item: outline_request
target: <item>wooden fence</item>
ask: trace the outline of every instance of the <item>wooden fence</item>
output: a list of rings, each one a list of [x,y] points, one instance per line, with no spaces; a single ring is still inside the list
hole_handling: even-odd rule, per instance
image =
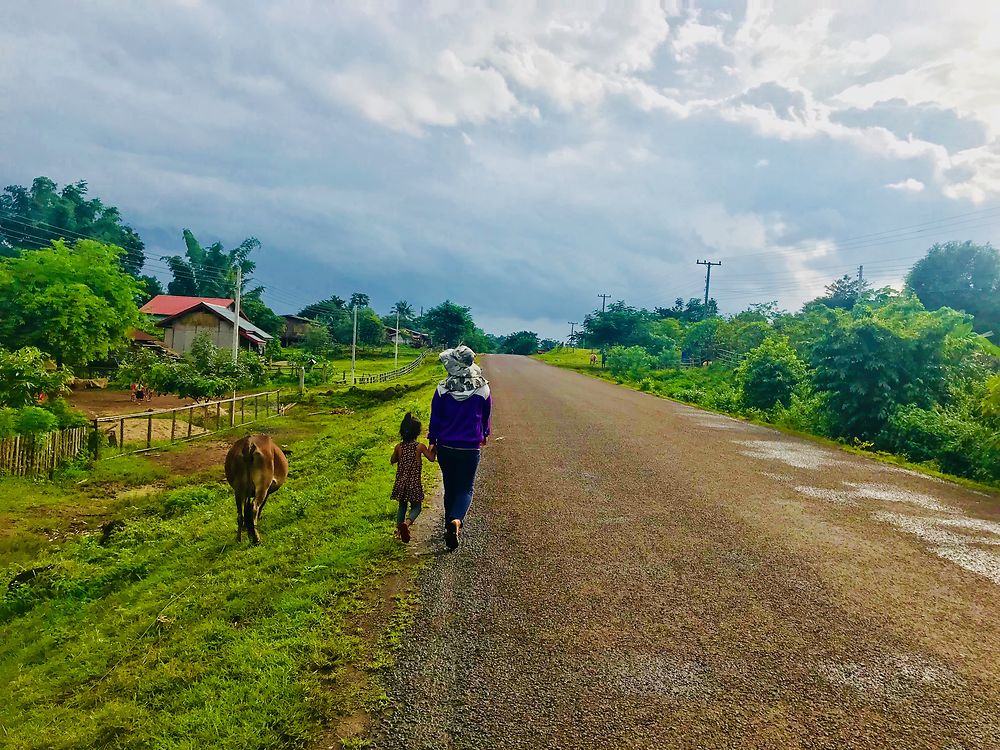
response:
[[[355,376],[353,380],[353,384],[365,384],[378,383],[390,381],[403,376],[413,371],[422,364],[427,355],[425,350],[414,360],[403,367],[387,372],[370,375]]]
[[[156,446],[191,440],[225,429],[245,424],[251,424],[263,418],[280,415],[283,409],[280,398],[280,389],[185,406],[97,418],[92,421],[91,429],[95,436],[95,445],[103,446],[105,442],[114,453],[120,454],[146,452]]]
[[[77,427],[46,434],[30,435],[19,435],[0,439],[0,474],[19,476],[51,476],[59,466],[75,458],[88,449],[88,427]]]

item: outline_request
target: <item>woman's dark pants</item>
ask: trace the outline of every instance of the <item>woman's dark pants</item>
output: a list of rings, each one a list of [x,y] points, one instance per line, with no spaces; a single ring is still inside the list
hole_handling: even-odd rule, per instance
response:
[[[439,446],[438,451],[438,461],[442,470],[444,489],[444,523],[446,530],[451,521],[457,519],[463,522],[472,501],[475,478],[480,458],[480,450],[463,450]]]

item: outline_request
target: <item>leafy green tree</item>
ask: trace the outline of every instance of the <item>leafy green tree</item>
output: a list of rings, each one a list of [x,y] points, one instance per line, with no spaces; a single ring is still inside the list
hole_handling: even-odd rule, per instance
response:
[[[851,310],[857,304],[864,301],[870,297],[871,289],[867,281],[846,274],[825,287],[826,294],[812,301],[809,305],[822,305],[829,308]]]
[[[675,300],[674,306],[670,308],[657,307],[654,314],[662,318],[671,318],[686,323],[698,322],[719,315],[716,299],[710,298],[707,305],[699,298],[691,298],[686,302],[678,296]]]
[[[183,229],[183,234],[186,250],[185,256],[176,255],[163,257],[173,275],[173,280],[168,284],[167,291],[172,295],[227,298],[235,294],[237,269],[242,272],[242,288],[245,294],[251,294],[246,291],[256,266],[249,256],[260,247],[260,241],[253,237],[247,238],[235,248],[227,251],[221,242],[214,243],[207,248],[203,247],[189,229]],[[259,295],[260,291],[252,290]]]
[[[307,306],[301,310],[298,314],[309,319],[329,324],[338,320],[347,312],[347,304],[344,299],[336,295],[330,297]]]
[[[683,343],[683,349],[690,359],[700,362],[713,361],[716,357],[720,347],[720,342],[718,336],[720,330],[724,325],[724,321],[717,317],[712,317],[693,324],[686,331]]]
[[[393,305],[386,320],[387,325],[395,327],[396,321],[396,315],[398,311],[400,326],[412,324],[415,318],[413,307],[406,300],[400,300]]]
[[[118,208],[104,205],[98,197],[87,200],[88,186],[85,180],[66,185],[60,190],[55,182],[46,177],[41,176],[34,179],[30,188],[14,185],[7,186],[0,196],[0,255],[15,256],[17,249],[36,249],[49,247],[54,240],[67,240],[72,242],[82,236],[105,244],[116,245],[125,251],[119,255],[119,262],[124,270],[138,278],[145,261],[144,245],[138,234],[129,226],[124,224]]]
[[[325,326],[315,323],[311,323],[306,330],[302,342],[301,347],[312,354],[321,357],[326,356],[329,352],[333,343],[329,331]]]
[[[535,354],[539,348],[539,341],[537,333],[529,331],[521,331],[508,335],[504,340],[500,348],[500,353],[523,355]]]
[[[617,345],[625,347],[638,346],[648,343],[651,317],[648,312],[628,305],[620,300],[609,305],[604,312],[596,310],[584,318],[581,334],[583,344],[595,348],[604,348]]]
[[[37,403],[40,395],[49,400],[55,399],[64,392],[73,374],[63,367],[49,368],[49,357],[36,347],[25,347],[14,351],[0,350],[0,406],[17,408]]]
[[[362,346],[376,346],[385,342],[386,338],[385,327],[382,321],[372,308],[368,307],[357,308],[357,343]],[[353,339],[353,327],[354,323],[353,312],[348,311],[332,326],[333,338],[340,344],[351,344]]]
[[[812,351],[816,389],[825,392],[837,434],[874,441],[885,426],[890,415],[899,404],[909,404],[928,409],[944,397],[948,380],[973,346],[970,317],[946,308],[928,313],[915,298],[900,298],[880,308],[858,306],[853,313],[835,309],[829,325]]]
[[[773,337],[763,341],[759,346],[751,350],[736,369],[736,380],[743,404],[752,408],[767,410],[778,404],[788,406],[795,391],[806,379],[807,371],[806,365],[797,355],[785,338]]]
[[[283,317],[278,315],[265,304],[261,299],[262,288],[258,288],[242,296],[240,303],[241,312],[256,326],[273,336],[280,336],[285,327],[285,321]]]
[[[349,306],[352,309],[356,307],[363,308],[370,306],[370,300],[369,295],[360,292],[356,292],[351,295]]]
[[[988,389],[987,395],[983,398],[982,407],[985,414],[994,417],[1000,417],[1000,375],[996,375],[989,380],[987,385]]]
[[[609,372],[617,379],[638,381],[648,375],[653,368],[654,364],[653,358],[640,346],[625,347],[621,346],[614,346],[607,352],[606,361]]]
[[[70,247],[61,241],[55,241],[50,248],[35,250],[20,257],[0,260],[0,308],[4,313],[0,318],[0,345],[13,349],[28,346],[35,346],[53,356],[58,364],[81,365],[106,357],[113,351],[126,343],[128,331],[139,324],[139,315],[135,300],[139,285],[119,265],[120,248],[88,240],[80,240]]]
[[[481,328],[474,326],[473,331],[465,337],[462,343],[468,346],[478,354],[492,353],[497,351],[504,338],[486,334]]]
[[[465,307],[447,300],[442,303],[427,310],[424,314],[422,324],[424,330],[430,334],[437,345],[452,347],[462,343],[475,332],[475,325],[469,307]]]
[[[928,310],[950,307],[973,315],[976,329],[980,331],[993,331],[1000,335],[1000,253],[989,244],[979,245],[966,241],[932,245],[925,257],[917,262],[906,277],[906,286],[914,292]]]

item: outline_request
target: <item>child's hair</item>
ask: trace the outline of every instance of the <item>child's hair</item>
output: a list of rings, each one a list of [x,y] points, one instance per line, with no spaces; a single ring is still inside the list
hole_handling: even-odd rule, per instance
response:
[[[415,441],[419,436],[422,430],[422,423],[409,412],[407,412],[400,425],[400,437],[405,442]]]

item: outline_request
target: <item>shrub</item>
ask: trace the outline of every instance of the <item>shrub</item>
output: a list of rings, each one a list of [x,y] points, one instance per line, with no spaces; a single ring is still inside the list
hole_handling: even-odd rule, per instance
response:
[[[40,407],[29,406],[20,410],[15,421],[15,431],[20,434],[37,434],[53,432],[58,428],[59,422],[56,416],[47,410]]]
[[[0,350],[0,405],[14,408],[36,404],[39,396],[43,394],[51,398],[66,390],[66,386],[72,378],[72,373],[63,367],[51,368],[48,356],[35,347],[25,347],[14,351]]]
[[[642,347],[636,346],[629,347],[615,346],[608,351],[606,361],[609,372],[616,378],[638,381],[644,378],[653,368],[653,359]]]
[[[794,391],[806,380],[806,365],[798,357],[785,338],[773,337],[767,339],[760,345],[748,353],[736,370],[736,378],[742,403],[747,407],[766,410],[772,408],[776,405],[789,406]]]
[[[44,408],[50,412],[56,417],[59,429],[86,426],[89,421],[84,413],[71,407],[63,398],[53,398],[46,403]]]
[[[932,462],[943,471],[981,480],[1000,480],[1000,448],[991,429],[958,409],[938,406],[928,409],[906,404],[893,412],[879,440],[879,445],[916,462]]]
[[[657,369],[671,369],[679,367],[681,360],[681,352],[675,345],[663,347],[656,357],[655,362]]]

